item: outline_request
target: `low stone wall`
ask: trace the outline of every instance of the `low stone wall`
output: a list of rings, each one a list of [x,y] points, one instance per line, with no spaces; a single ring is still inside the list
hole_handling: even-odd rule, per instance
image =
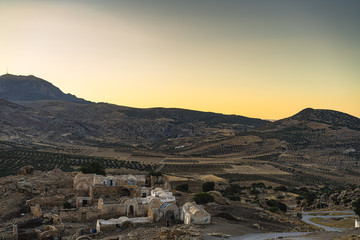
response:
[[[94,197],[94,198],[98,198],[102,196],[114,196],[118,197],[125,196],[129,195],[130,197],[134,197],[136,190],[137,187],[133,187],[115,186],[107,186],[97,185],[92,187],[92,193]]]
[[[96,220],[102,217],[102,215],[100,211],[96,208],[88,207],[82,207],[84,208],[77,209],[73,209],[61,210],[60,213],[60,218],[61,218],[63,222],[86,222]]]
[[[58,207],[62,207],[65,201],[65,196],[55,196],[53,197],[36,197],[30,200],[26,201],[26,205],[29,206],[34,206],[38,204],[42,207],[52,207],[56,206]]]
[[[106,205],[102,205],[102,207],[100,211],[102,216],[101,218],[109,218],[122,216],[126,216],[127,212],[127,209],[126,205],[122,204],[104,204]]]

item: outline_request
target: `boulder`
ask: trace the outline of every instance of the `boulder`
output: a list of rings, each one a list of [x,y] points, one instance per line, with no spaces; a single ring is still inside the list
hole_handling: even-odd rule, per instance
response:
[[[230,205],[230,203],[228,199],[224,198],[220,192],[218,191],[209,191],[209,193],[212,197],[213,195],[214,200],[217,204],[224,205]]]
[[[34,172],[34,167],[32,166],[23,166],[25,167],[21,167],[18,172],[17,175],[26,175],[33,174]]]
[[[34,205],[36,206],[30,206],[31,213],[33,214],[35,218],[41,218],[43,214],[39,204]]]

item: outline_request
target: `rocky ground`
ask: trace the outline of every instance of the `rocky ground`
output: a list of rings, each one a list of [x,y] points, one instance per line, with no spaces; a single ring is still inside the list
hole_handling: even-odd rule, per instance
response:
[[[214,203],[210,203],[205,206],[206,211],[210,213],[212,217],[212,224],[202,226],[198,225],[185,225],[180,223],[172,224],[168,227],[162,222],[142,226],[109,233],[98,233],[90,237],[93,239],[102,239],[106,240],[119,239],[207,239],[211,236],[215,237],[224,238],[231,236],[238,236],[249,233],[284,232],[312,232],[316,229],[304,223],[298,217],[292,217],[282,213],[273,213],[254,204],[227,200],[220,204]],[[35,171],[30,174],[12,176],[0,178],[0,240],[2,232],[10,231],[13,223],[19,226],[26,226],[25,230],[30,230],[35,228],[42,232],[51,231],[52,227],[63,234],[63,239],[75,240],[74,236],[79,237],[88,234],[90,228],[95,228],[95,222],[83,223],[69,223],[57,221],[51,213],[56,211],[63,206],[56,206],[43,210],[44,214],[42,218],[36,218],[31,214],[28,206],[26,206],[26,201],[36,197],[45,197],[62,196],[65,200],[73,198],[72,187],[72,180],[75,173],[65,173],[59,170],[55,170],[48,172],[43,172]],[[311,239],[317,239],[321,240],[330,239],[356,239],[360,233],[358,230],[348,230],[350,231],[339,233],[318,232],[310,234]],[[337,201],[343,202],[343,199],[352,199],[359,190],[355,190],[355,192],[347,191],[331,195],[330,199]],[[191,198],[191,194],[181,193],[178,198],[179,203],[187,201]]]
[[[57,169],[56,170],[45,172],[36,171],[27,175],[7,176],[9,177],[0,178],[0,223],[13,222],[17,219],[21,219],[27,213],[31,210],[26,205],[26,201],[36,197],[41,197],[64,196],[65,199],[73,197],[72,192],[72,181],[74,174],[72,173],[65,173]]]

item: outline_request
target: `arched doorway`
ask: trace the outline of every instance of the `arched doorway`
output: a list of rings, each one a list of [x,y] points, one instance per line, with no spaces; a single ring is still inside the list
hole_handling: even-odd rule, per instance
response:
[[[126,196],[130,196],[130,190],[126,188],[124,188],[120,190],[120,195],[121,197]]]
[[[165,220],[173,223],[175,220],[175,211],[173,210],[168,210],[167,212],[166,210],[165,216]]]
[[[135,215],[135,209],[133,205],[131,205],[129,206],[128,217],[134,217]]]

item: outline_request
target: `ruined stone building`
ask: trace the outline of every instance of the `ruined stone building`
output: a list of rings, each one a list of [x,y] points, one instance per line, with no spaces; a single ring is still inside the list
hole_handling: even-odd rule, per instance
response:
[[[211,223],[211,215],[205,211],[203,206],[199,205],[194,204],[196,203],[190,202],[188,202],[183,205],[181,213],[181,218],[184,222],[186,224],[207,224]]]

